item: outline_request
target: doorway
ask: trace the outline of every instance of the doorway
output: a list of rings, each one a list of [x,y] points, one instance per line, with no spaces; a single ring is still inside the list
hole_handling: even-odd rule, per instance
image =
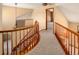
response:
[[[49,8],[47,9],[46,10],[46,30],[50,28],[53,30],[54,22],[53,13],[54,15],[54,8]]]

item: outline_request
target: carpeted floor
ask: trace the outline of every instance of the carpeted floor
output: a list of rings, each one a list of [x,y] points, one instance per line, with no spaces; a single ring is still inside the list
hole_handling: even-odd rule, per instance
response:
[[[27,55],[64,55],[65,54],[58,41],[53,33],[52,27],[53,29],[52,25],[54,25],[52,23],[48,23],[48,30],[42,30],[40,33],[40,41],[36,47],[27,53]]]

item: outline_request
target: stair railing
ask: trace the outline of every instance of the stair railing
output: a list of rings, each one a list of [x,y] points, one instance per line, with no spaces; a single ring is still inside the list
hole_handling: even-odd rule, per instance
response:
[[[62,25],[60,25],[60,24],[55,22],[55,32],[56,36],[58,39],[58,40],[60,43],[66,54],[71,55],[78,55],[79,53],[79,34],[73,31],[66,27]]]
[[[21,54],[19,55],[27,53],[29,51],[35,47],[35,44],[36,46],[39,41],[39,26],[38,22],[34,22],[36,23],[32,26],[26,28],[26,27],[19,28],[10,30],[6,30],[0,31],[1,46],[0,44],[1,49],[0,47],[1,51],[0,53],[4,55],[10,55],[10,54],[14,55]]]

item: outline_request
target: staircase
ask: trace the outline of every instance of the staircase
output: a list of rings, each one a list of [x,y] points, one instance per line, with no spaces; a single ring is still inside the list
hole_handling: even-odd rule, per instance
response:
[[[2,51],[2,54],[5,55],[11,55],[9,54],[16,55],[21,55],[27,53],[35,47],[38,43],[40,38],[38,37],[40,36],[39,33],[39,25],[37,21],[36,21],[34,25],[26,28],[27,27],[18,28],[10,30],[0,31],[0,33],[2,37],[2,49],[1,47]],[[4,41],[4,34],[6,34],[6,38]]]

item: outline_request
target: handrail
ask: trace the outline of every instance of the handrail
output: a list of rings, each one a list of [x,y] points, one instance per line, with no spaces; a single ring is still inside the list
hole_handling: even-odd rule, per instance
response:
[[[39,32],[39,25],[37,21],[36,21],[34,25],[29,27],[23,27],[10,30],[6,30],[0,31],[1,36],[0,37],[2,37],[2,53],[3,55],[8,54],[6,55],[10,54],[14,55],[21,54],[25,54],[26,53],[30,50],[34,48],[35,46],[35,44],[36,46],[39,41],[39,35],[40,37]],[[28,51],[26,52],[27,49]],[[30,48],[29,49],[29,47],[30,47]],[[18,53],[18,51],[19,51],[19,52]]]
[[[77,33],[70,29],[56,22],[55,23],[64,28],[69,31],[70,31],[76,35],[78,35],[79,37],[79,33]]]
[[[34,27],[32,26],[28,27],[24,27],[16,28],[9,30],[0,30],[0,33],[6,32],[10,32],[22,30],[28,29]]]
[[[65,53],[69,55],[69,54],[72,55],[78,55],[79,53],[79,34],[68,28],[56,22],[55,23],[55,32],[56,36],[58,39],[58,40],[60,43],[65,52]]]

